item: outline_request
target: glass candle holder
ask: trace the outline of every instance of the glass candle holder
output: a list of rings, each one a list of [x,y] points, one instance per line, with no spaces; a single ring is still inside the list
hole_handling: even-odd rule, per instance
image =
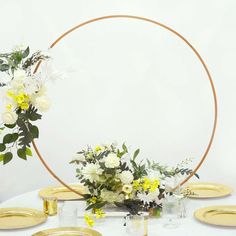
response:
[[[178,222],[179,217],[180,207],[179,203],[179,199],[174,195],[170,195],[172,196],[165,196],[167,197],[163,200],[162,207],[162,215],[165,222],[164,223],[164,227],[167,228],[175,228],[179,226],[179,220]]]
[[[77,225],[77,208],[73,206],[69,206],[64,203],[60,209],[59,210],[59,226],[62,227],[76,227]]]
[[[147,216],[142,213],[141,213],[137,215],[128,215],[125,217],[125,221],[126,231],[128,234],[128,235],[137,236],[147,236],[148,234],[148,216]]]
[[[53,216],[57,214],[57,210],[58,206],[57,199],[56,197],[45,197],[43,200],[43,207],[44,213],[50,216]]]

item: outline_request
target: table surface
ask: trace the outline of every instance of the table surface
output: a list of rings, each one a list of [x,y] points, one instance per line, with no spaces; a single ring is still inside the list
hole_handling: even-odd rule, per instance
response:
[[[236,195],[235,193],[231,195],[223,198],[211,199],[205,199],[201,200],[197,199],[189,199],[187,206],[187,217],[183,219],[179,219],[179,226],[174,229],[167,229],[163,226],[164,222],[164,218],[156,218],[148,220],[148,236],[154,236],[163,235],[168,236],[170,235],[183,236],[236,236],[236,227],[220,227],[208,225],[197,221],[193,216],[194,211],[200,208],[215,205],[236,205]],[[0,205],[1,208],[8,207],[28,207],[37,209],[42,210],[42,201],[38,195],[39,190],[23,194],[6,201]],[[116,236],[127,235],[123,226],[124,220],[123,218],[107,217],[100,222],[95,225],[94,229],[100,232],[104,236]],[[54,216],[52,217],[48,217],[48,220],[44,223],[38,226],[27,229],[15,230],[0,230],[0,236],[28,236],[39,231],[51,228],[59,227],[58,216]],[[85,226],[83,218],[78,218],[78,226]],[[79,209],[83,210],[82,202],[74,202],[70,204],[76,204]]]

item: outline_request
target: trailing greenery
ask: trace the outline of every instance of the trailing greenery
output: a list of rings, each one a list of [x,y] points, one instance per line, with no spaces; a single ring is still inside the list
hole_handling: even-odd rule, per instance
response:
[[[16,153],[18,157],[25,160],[30,156],[32,156],[31,145],[33,139],[39,138],[39,128],[33,123],[38,120],[43,116],[38,111],[38,107],[41,108],[37,103],[37,99],[42,99],[43,89],[42,84],[38,77],[36,78],[33,71],[33,66],[37,63],[50,57],[44,55],[39,51],[30,55],[30,50],[28,46],[25,50],[19,48],[9,53],[4,53],[0,54],[0,72],[4,72],[8,81],[0,82],[0,88],[7,87],[6,98],[7,103],[6,106],[6,111],[2,114],[3,122],[0,128],[2,139],[0,143],[0,162],[7,164],[13,159],[14,153]],[[14,152],[15,148],[16,152]]]
[[[193,170],[189,168],[183,167],[190,163],[191,161],[191,159],[186,159],[180,163],[175,167],[170,167],[166,166],[154,161],[151,161],[147,160],[148,168],[152,169],[153,170],[161,172],[159,173],[166,177],[172,177],[178,175],[178,174],[183,175],[191,175],[193,172]],[[195,175],[199,180],[199,175],[196,173],[194,173],[194,177]]]

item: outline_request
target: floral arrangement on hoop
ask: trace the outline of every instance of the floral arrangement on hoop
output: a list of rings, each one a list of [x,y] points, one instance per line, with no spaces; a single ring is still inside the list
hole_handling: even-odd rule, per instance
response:
[[[170,177],[179,174],[191,174],[192,170],[185,168],[175,168],[169,169],[154,162],[150,162],[148,159],[144,164],[144,160],[138,161],[138,156],[140,151],[138,148],[131,156],[126,145],[124,143],[120,149],[115,144],[98,146],[94,148],[88,147],[84,150],[78,152],[74,158],[70,163],[75,163],[77,166],[77,176],[80,182],[87,188],[87,192],[84,196],[86,200],[87,204],[86,210],[91,210],[91,214],[85,213],[85,220],[89,226],[94,226],[94,219],[106,216],[102,208],[113,205],[114,206],[125,208],[133,215],[137,214],[141,211],[147,210],[155,208],[159,209],[161,208],[162,200],[165,196],[165,185],[162,183],[166,177]]]
[[[48,60],[49,56],[38,51],[30,55],[30,48],[23,49],[18,47],[10,53],[0,54],[0,72],[4,72],[4,77],[1,76],[0,87],[1,91],[1,95],[5,104],[5,109],[2,113],[2,120],[3,122],[0,127],[0,131],[5,134],[1,143],[0,144],[0,162],[6,164],[12,160],[13,156],[13,147],[16,148],[18,157],[22,159],[26,160],[28,156],[33,156],[30,147],[32,140],[39,137],[39,128],[33,123],[43,117],[40,113],[48,110],[50,106],[50,103],[46,94],[45,81],[53,74],[40,72],[34,73],[34,67],[37,63]]]

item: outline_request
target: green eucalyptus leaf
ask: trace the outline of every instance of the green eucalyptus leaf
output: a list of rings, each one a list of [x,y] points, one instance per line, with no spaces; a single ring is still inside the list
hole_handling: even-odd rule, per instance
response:
[[[26,147],[26,152],[25,152],[27,156],[31,156],[32,158],[32,152],[30,148]]]
[[[16,126],[16,122],[15,124],[4,124],[6,127],[11,129],[15,127]]]
[[[13,138],[12,134],[6,134],[3,139],[3,143],[5,144],[13,142]]]
[[[134,153],[133,157],[134,161],[135,159],[138,155],[140,151],[140,149],[137,149]]]
[[[128,150],[126,145],[125,144],[124,142],[122,146],[122,147],[125,153],[128,153]]]
[[[13,157],[13,154],[11,152],[7,152],[6,154],[5,152],[3,159],[3,163],[4,165],[11,161]]]
[[[0,71],[4,72],[5,71],[9,70],[10,66],[7,64],[0,64]]]
[[[39,136],[39,130],[37,126],[31,125],[30,127],[29,125],[30,132],[33,138],[38,138]]]
[[[200,179],[199,175],[196,173],[193,175],[198,178],[199,179]]]
[[[1,58],[0,60],[0,64],[3,64],[4,62]]]
[[[22,55],[23,58],[25,58],[29,55],[30,51],[29,47],[27,47],[24,51]]]
[[[23,149],[18,149],[17,152],[18,157],[20,157],[22,159],[26,160],[27,159],[26,156],[26,151]]]
[[[12,136],[12,142],[18,141],[17,140],[19,136],[18,133],[13,133]]]
[[[102,203],[97,203],[89,205],[86,209],[87,210],[94,208],[98,208],[98,209],[103,207],[107,202],[100,202]]]
[[[0,162],[2,162],[4,158],[4,154],[0,154]]]
[[[3,143],[0,143],[0,152],[1,152],[5,151],[6,147],[7,146]]]

